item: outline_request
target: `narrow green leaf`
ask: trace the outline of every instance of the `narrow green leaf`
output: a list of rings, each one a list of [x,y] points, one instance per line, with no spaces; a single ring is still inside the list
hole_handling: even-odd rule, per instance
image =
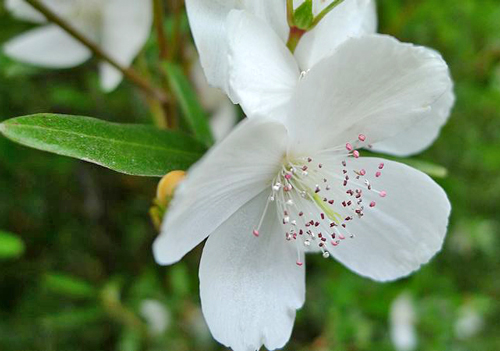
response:
[[[37,114],[10,119],[0,124],[0,133],[13,141],[33,148],[79,159],[94,163],[122,173],[139,176],[162,176],[172,170],[180,169],[185,170],[202,156],[205,147],[194,139],[179,132],[159,130],[150,126],[140,125],[132,125],[112,123],[88,117],[73,116],[50,114]]]
[[[83,298],[93,298],[98,296],[97,289],[82,279],[64,274],[56,273],[49,273],[44,276],[43,283],[44,288],[52,292],[69,297],[78,299]]]
[[[21,256],[25,251],[25,247],[24,243],[19,236],[9,233],[0,230],[0,259],[6,259],[17,258]]]
[[[170,87],[173,93],[179,102],[181,108],[186,121],[196,138],[209,147],[214,141],[208,122],[207,116],[198,99],[195,91],[190,82],[178,65],[171,63],[167,63],[164,65],[168,78]]]
[[[367,150],[363,150],[371,157],[378,157],[387,159],[406,164],[427,174],[432,177],[437,178],[446,178],[448,175],[448,171],[446,167],[427,161],[419,159],[399,157],[395,156],[388,155]]]
[[[95,324],[106,317],[105,311],[100,306],[84,306],[86,307],[76,308],[54,314],[50,314],[43,317],[41,321],[44,326],[51,329],[68,331],[66,330],[77,329]]]
[[[427,161],[415,159],[401,159],[399,161],[419,170],[427,174],[432,177],[437,178],[446,178],[448,174],[448,170],[444,167]]]

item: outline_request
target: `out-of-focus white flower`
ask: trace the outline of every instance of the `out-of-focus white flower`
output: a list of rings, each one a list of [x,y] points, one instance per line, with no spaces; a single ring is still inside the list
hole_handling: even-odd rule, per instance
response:
[[[158,335],[164,333],[170,325],[170,314],[165,305],[157,300],[152,299],[148,299],[141,302],[140,311],[141,316],[145,319],[150,330],[154,334]]]
[[[235,107],[228,97],[220,90],[209,85],[198,60],[193,65],[191,75],[202,104],[205,109],[210,113],[209,123],[215,140],[218,141],[222,139],[233,129],[237,122],[237,112]]]
[[[414,304],[412,298],[407,294],[401,294],[392,302],[390,312],[390,334],[393,345],[397,351],[412,351],[416,349],[417,343],[417,337],[415,329],[416,316]]]
[[[326,258],[331,256],[358,274],[380,281],[393,280],[409,274],[428,261],[441,248],[447,228],[450,205],[445,192],[428,176],[403,164],[375,158],[361,158],[356,148],[391,137],[423,119],[429,107],[440,97],[450,84],[446,63],[432,51],[399,42],[387,36],[371,35],[348,40],[329,58],[314,66],[300,82],[281,119],[250,117],[238,126],[191,169],[176,191],[153,248],[156,261],[163,265],[173,264],[208,237],[200,263],[200,292],[204,316],[212,333],[217,340],[237,351],[257,350],[264,344],[268,349],[282,348],[289,339],[297,309],[303,305],[305,297],[305,252],[318,252]]]
[[[109,55],[123,66],[128,67],[147,41],[150,33],[153,18],[151,0],[41,0],[42,3],[67,21],[89,39],[96,43]],[[42,24],[42,26],[15,37],[4,45],[4,53],[14,59],[38,66],[50,68],[67,68],[77,66],[90,58],[91,54],[90,50],[81,44],[56,25],[47,23],[44,17],[23,0],[6,0],[6,6],[13,15],[20,19]],[[106,62],[102,62],[99,66],[102,89],[108,92],[114,90],[122,80],[122,73]]]
[[[323,60],[333,55],[347,39],[375,33],[377,22],[374,0],[353,0],[345,1],[324,17],[315,28],[303,35],[294,53],[290,52],[286,46],[289,32],[286,16],[286,2],[269,0],[186,0],[187,9],[192,31],[208,81],[212,85],[220,88],[228,94],[234,103],[240,104],[247,115],[261,115],[278,118],[283,115],[283,108],[294,95],[297,90],[298,82],[313,68]],[[425,117],[411,128],[381,142],[372,144],[374,150],[402,156],[418,153],[429,146],[437,137],[442,126],[446,123],[454,102],[453,88],[451,82],[442,95],[428,110]],[[331,2],[318,0],[313,2],[316,13]],[[304,1],[295,1],[297,6]]]
[[[473,306],[466,304],[460,309],[458,319],[456,320],[454,328],[456,337],[459,339],[467,339],[473,337],[479,333],[483,329],[484,325],[484,320],[480,313]]]

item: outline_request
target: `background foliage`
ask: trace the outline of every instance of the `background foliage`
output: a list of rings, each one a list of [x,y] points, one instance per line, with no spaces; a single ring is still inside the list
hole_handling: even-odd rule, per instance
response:
[[[94,165],[25,148],[0,137],[0,329],[0,350],[23,350],[165,350],[174,351],[223,349],[211,337],[204,324],[199,307],[197,275],[200,247],[179,264],[166,268],[158,267],[152,258],[151,245],[156,233],[148,218],[148,210],[155,193],[156,179],[125,176]],[[334,262],[317,256],[308,257],[307,303],[298,316],[292,339],[286,350],[393,350],[389,335],[388,313],[392,300],[402,293],[410,294],[415,304],[419,350],[500,350],[500,285],[499,224],[500,202],[500,4],[497,0],[379,0],[380,32],[393,35],[402,40],[433,47],[442,53],[449,64],[456,84],[457,103],[452,118],[433,147],[418,158],[445,166],[449,171],[448,178],[436,180],[447,190],[453,206],[450,230],[443,250],[431,263],[409,278],[391,284],[378,284],[357,276]],[[76,69],[51,71],[39,69],[15,62],[0,54],[0,120],[38,112],[54,112],[93,116],[114,122],[153,123],[145,99],[127,82],[108,96],[99,91],[95,59]],[[159,301],[167,309],[170,322],[165,332],[151,335],[140,312],[147,299]],[[14,20],[0,7],[0,43],[29,28],[28,24]],[[455,326],[465,311],[472,311],[481,322],[476,334],[468,335]],[[157,56],[154,36],[138,61],[141,66],[152,65]]]

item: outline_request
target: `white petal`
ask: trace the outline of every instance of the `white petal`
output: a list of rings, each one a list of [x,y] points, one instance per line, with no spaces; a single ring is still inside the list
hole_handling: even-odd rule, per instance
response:
[[[299,79],[299,71],[295,59],[285,45],[273,30],[264,21],[245,11],[233,11],[229,14],[228,21],[229,43],[229,72],[231,99],[236,103],[240,103],[247,116],[259,115],[269,117],[284,117],[280,112],[291,97]]]
[[[252,231],[258,222],[270,192],[265,191],[238,211],[209,237],[204,249],[200,266],[200,292],[203,312],[208,325],[215,339],[236,351],[252,351],[260,349],[263,344],[270,350],[283,347],[290,337],[295,316],[295,310],[302,306],[305,298],[305,267],[296,266],[297,255],[295,244],[285,241],[276,214],[276,206],[271,206],[261,229],[261,235],[257,238],[252,235]]]
[[[209,122],[212,133],[216,141],[222,140],[236,125],[238,118],[238,113],[235,107],[225,94],[219,89],[210,86],[206,80],[203,70],[199,61],[196,61],[191,68],[191,78],[196,88],[201,102],[203,106],[211,115]]]
[[[116,60],[125,67],[129,66],[145,44],[149,37],[153,19],[152,1],[122,0],[108,0],[103,12],[102,47],[107,52]],[[102,88],[106,91],[112,91],[120,82],[122,78],[122,74],[107,64],[101,65],[101,82]]]
[[[10,11],[12,15],[19,19],[36,23],[45,23],[46,21],[45,17],[37,11],[30,5],[23,0],[5,0],[5,8]]]
[[[367,34],[371,34],[376,32],[377,22],[376,9],[374,0],[352,0],[344,2],[327,14],[314,29],[304,35],[296,48],[295,55],[302,70],[307,71],[324,58],[330,56],[340,44],[352,37],[356,37]],[[317,0],[314,4],[321,3]]]
[[[123,74],[118,70],[108,63],[106,62],[101,62],[99,65],[100,82],[102,90],[106,92],[110,92],[114,90],[121,82],[123,78]]]
[[[55,25],[48,25],[43,27],[37,28],[20,35],[12,39],[5,44],[3,48],[6,55],[12,58],[26,63],[49,68],[67,68],[76,66],[84,62],[91,56],[91,52],[84,46],[79,43]]]
[[[228,93],[228,87],[227,77],[228,69],[228,56],[226,21],[227,16],[231,10],[238,9],[246,9],[271,25],[284,41],[287,35],[286,12],[285,2],[281,0],[214,0],[210,1],[202,0],[186,0],[186,6],[192,33],[195,41],[208,82],[212,85],[222,89]]]
[[[363,190],[363,202],[367,208],[371,201],[377,202],[375,207],[366,209],[361,219],[356,218],[348,223],[347,228],[356,238],[343,240],[340,245],[329,250],[333,257],[358,274],[380,281],[394,280],[408,275],[430,260],[442,247],[447,228],[451,207],[445,192],[427,175],[410,167],[396,162],[375,158],[363,158],[357,159],[349,159],[349,167],[355,169],[365,169],[370,176],[373,189],[387,192],[386,198],[381,198],[375,191]],[[385,165],[379,178],[374,177],[374,173],[378,170],[378,166],[382,161]]]
[[[287,138],[286,130],[282,124],[262,119],[251,119],[243,122],[226,138],[212,149],[199,163],[189,170],[187,178],[177,190],[173,201],[164,220],[161,233],[155,242],[153,248],[156,261],[160,264],[171,264],[181,259],[185,254],[202,241],[241,207],[271,184],[272,179],[277,173],[286,148]]]
[[[244,5],[243,9],[248,11],[253,14],[262,19],[273,28],[274,31],[280,38],[284,42],[288,39],[289,29],[286,18],[286,2],[279,0],[244,0]]]
[[[366,134],[367,143],[374,143],[389,138],[414,125],[426,116],[431,107],[452,85],[446,64],[438,54],[431,50],[409,44],[404,44],[391,37],[378,35],[368,35],[363,37],[348,40],[337,49],[334,55],[318,63],[299,83],[293,102],[287,125],[295,144],[290,147],[297,152],[309,152],[337,146],[356,140],[359,133]]]
[[[432,105],[428,116],[413,126],[395,136],[381,142],[375,143],[372,150],[399,156],[407,156],[419,153],[429,147],[437,138],[442,127],[444,126],[448,119],[455,101],[455,96],[451,88],[438,101]]]
[[[199,96],[200,101],[202,105],[205,109],[209,111],[214,110],[224,101],[228,99],[226,95],[220,89],[210,86],[207,81],[199,60],[196,60],[192,65],[191,69],[190,76],[197,91]]]
[[[212,133],[216,141],[219,141],[226,137],[235,126],[237,122],[238,113],[235,107],[227,97],[226,100],[222,101],[216,110],[212,114],[210,118],[209,123]]]

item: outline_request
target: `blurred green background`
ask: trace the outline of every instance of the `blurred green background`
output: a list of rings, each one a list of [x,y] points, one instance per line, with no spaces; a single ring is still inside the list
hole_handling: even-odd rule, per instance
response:
[[[29,149],[0,138],[0,350],[112,350],[123,351],[146,350],[223,350],[211,337],[202,318],[198,293],[198,266],[201,249],[197,248],[180,263],[166,269],[156,265],[151,254],[151,245],[156,233],[147,216],[158,180],[121,175],[94,165]],[[429,264],[409,278],[391,284],[379,284],[357,276],[333,261],[323,259],[320,255],[308,257],[306,306],[299,312],[288,350],[394,350],[390,335],[389,311],[394,300],[403,294],[412,301],[419,350],[500,350],[500,253],[500,96],[500,2],[496,0],[378,0],[380,32],[393,35],[401,40],[432,47],[441,52],[450,66],[456,85],[457,102],[452,117],[436,143],[418,158],[446,167],[450,173],[446,178],[436,179],[446,190],[453,205],[451,223],[443,251]],[[113,93],[106,95],[99,91],[95,60],[72,70],[42,70],[15,62],[0,54],[0,120],[38,112],[54,112],[93,116],[116,122],[151,123],[151,116],[143,97],[126,81]],[[0,43],[29,28],[28,24],[15,20],[0,6]],[[138,61],[151,65],[158,54],[153,37]],[[159,318],[154,331],[147,319]],[[16,234],[12,238],[1,231]]]

